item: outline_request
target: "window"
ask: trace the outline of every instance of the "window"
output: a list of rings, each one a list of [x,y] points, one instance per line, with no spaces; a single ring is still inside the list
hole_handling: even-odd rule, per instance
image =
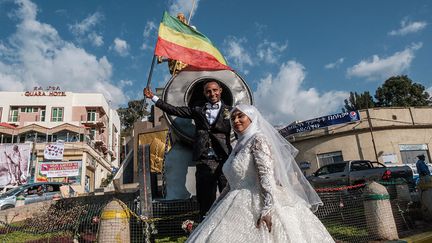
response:
[[[16,108],[11,108],[9,116],[9,121],[12,122],[17,122],[18,120],[18,108],[14,107]]]
[[[96,110],[94,109],[90,110],[87,110],[87,121],[96,121]]]
[[[26,113],[30,113],[39,111],[38,110],[38,108],[36,107],[21,107],[21,112]]]
[[[335,151],[337,152],[333,152],[320,154],[317,155],[319,166],[323,166],[339,162],[343,162],[342,152],[340,151]]]
[[[40,121],[43,121],[41,122],[45,121],[46,111],[45,109],[41,109],[40,114]]]
[[[96,128],[91,128],[90,131],[90,139],[93,140],[96,138]]]
[[[52,108],[51,121],[56,122],[64,121],[63,120],[63,108],[59,107],[55,107],[57,108]]]
[[[332,164],[325,166],[318,170],[316,174],[317,176],[330,174],[335,173],[343,172],[345,170],[346,164],[347,163],[339,163],[335,164]]]
[[[371,168],[370,162],[368,161],[358,161],[356,162],[352,162],[351,165],[351,171],[357,171],[366,170]]]
[[[58,184],[49,184],[47,185],[46,186],[46,192],[59,192],[60,190],[60,185]]]

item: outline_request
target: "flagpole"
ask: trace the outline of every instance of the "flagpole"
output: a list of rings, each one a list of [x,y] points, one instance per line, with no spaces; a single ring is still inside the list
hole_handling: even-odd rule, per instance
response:
[[[154,69],[154,65],[156,57],[156,55],[153,55],[153,56],[150,69],[147,81],[146,88],[149,88],[151,82],[153,70]]]
[[[193,10],[194,10],[195,4],[195,0],[191,0],[193,1],[192,6],[192,8],[189,15],[188,22],[186,23],[190,24],[191,19]]]

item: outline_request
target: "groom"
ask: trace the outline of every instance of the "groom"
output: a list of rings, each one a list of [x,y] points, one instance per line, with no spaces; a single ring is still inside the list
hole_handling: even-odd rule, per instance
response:
[[[196,131],[193,146],[193,159],[196,164],[196,188],[197,198],[200,208],[200,218],[204,217],[216,198],[216,188],[218,188],[220,193],[226,185],[226,179],[222,172],[222,167],[232,149],[230,142],[231,129],[229,112],[231,108],[223,103],[221,99],[222,88],[218,81],[212,80],[206,82],[203,87],[203,91],[207,102],[196,106],[175,107],[163,101],[153,94],[149,88],[144,88],[144,94],[146,98],[152,99],[156,106],[168,114],[184,118],[194,119]]]

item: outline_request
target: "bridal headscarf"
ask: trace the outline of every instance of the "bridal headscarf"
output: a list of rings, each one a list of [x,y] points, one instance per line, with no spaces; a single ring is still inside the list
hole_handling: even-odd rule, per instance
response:
[[[311,210],[315,212],[322,203],[321,199],[304,176],[294,159],[298,152],[299,151],[285,139],[279,133],[268,121],[264,119],[260,113],[255,107],[250,105],[241,104],[236,106],[232,109],[231,114],[238,109],[249,117],[252,123],[241,133],[237,133],[238,137],[238,141],[232,152],[231,156],[235,156],[235,155],[255,134],[260,133],[264,135],[268,141],[271,148],[272,157],[274,158],[273,170],[276,184],[283,187],[288,193],[293,193],[306,202]]]

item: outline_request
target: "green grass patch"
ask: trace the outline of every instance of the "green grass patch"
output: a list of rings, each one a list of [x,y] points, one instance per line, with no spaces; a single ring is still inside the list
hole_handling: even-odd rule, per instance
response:
[[[0,241],[1,243],[5,242],[10,243],[18,243],[35,241],[40,240],[46,240],[46,242],[56,242],[56,239],[63,238],[68,238],[72,239],[72,234],[67,232],[59,232],[40,234],[35,234],[17,231],[16,231],[9,233],[0,235]]]
[[[363,237],[368,236],[368,233],[366,229],[362,229],[355,227],[351,226],[337,225],[326,225],[326,227],[330,234],[334,237],[338,239],[341,238]]]
[[[157,238],[155,239],[155,243],[167,243],[171,242],[178,243],[184,243],[187,239],[187,237],[185,236],[181,236],[177,237],[169,237]]]

